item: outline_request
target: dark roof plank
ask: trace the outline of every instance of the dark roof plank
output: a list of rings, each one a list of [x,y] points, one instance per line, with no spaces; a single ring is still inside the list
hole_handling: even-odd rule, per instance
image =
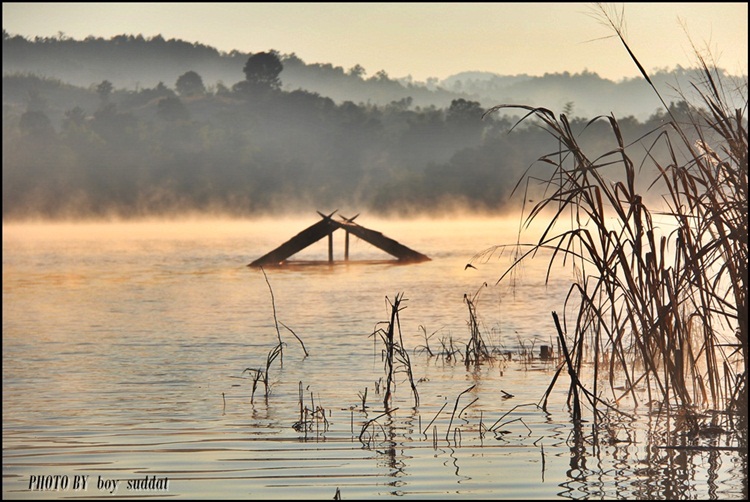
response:
[[[397,258],[401,262],[407,262],[411,263],[416,262],[430,261],[430,258],[402,244],[391,238],[385,236],[380,232],[369,229],[353,222],[354,218],[348,219],[341,217],[345,220],[339,225],[350,233]]]
[[[285,243],[249,264],[249,267],[277,266],[293,255],[328,235],[340,227],[339,223],[331,218],[332,214],[328,216],[321,214],[324,218],[300,232]]]

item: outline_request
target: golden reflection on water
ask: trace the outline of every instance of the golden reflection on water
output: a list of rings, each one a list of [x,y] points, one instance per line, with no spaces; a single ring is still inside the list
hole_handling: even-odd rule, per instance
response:
[[[170,477],[170,496],[189,498],[215,497],[296,498],[301,492],[314,498],[331,498],[339,487],[344,498],[369,498],[396,495],[417,497],[544,498],[707,496],[738,498],[742,490],[735,457],[725,451],[703,463],[701,453],[649,450],[651,440],[634,424],[638,442],[598,446],[590,429],[572,429],[565,403],[567,384],[560,382],[547,414],[535,407],[555,371],[555,363],[534,357],[519,358],[520,349],[547,343],[555,333],[549,312],[560,309],[573,272],[560,270],[561,281],[544,286],[545,262],[524,266],[516,289],[494,283],[510,262],[507,255],[464,267],[479,252],[497,244],[516,243],[517,219],[389,220],[360,217],[359,222],[431,257],[433,261],[407,266],[356,263],[267,270],[267,277],[246,265],[317,220],[317,216],[245,221],[212,220],[67,224],[7,224],[3,230],[3,498],[56,498],[67,493],[26,490],[30,474],[81,474],[132,479],[146,474]],[[414,411],[406,382],[396,382],[397,413],[378,421],[378,436],[366,445],[358,440],[362,425],[382,412],[382,398],[377,391],[384,367],[371,333],[390,314],[385,298],[403,292],[407,299],[401,326],[419,384],[420,408]],[[468,312],[462,296],[481,291],[476,307],[488,343],[514,358],[474,367],[413,351],[424,342],[423,326],[436,353],[443,341],[466,344]],[[278,336],[274,314],[306,343],[308,358],[288,331],[280,330],[285,344],[283,362],[270,367],[270,394],[265,398],[262,386],[251,400],[252,383],[244,369],[262,367]],[[292,427],[299,414],[299,386],[308,405],[314,400],[329,412],[330,429],[299,432]],[[351,259],[366,260],[378,255],[364,242],[352,242]],[[307,251],[309,257],[328,256],[325,239]],[[343,257],[342,236],[334,237],[335,258]],[[459,416],[450,415],[458,395],[473,385],[457,407]],[[481,429],[500,421],[502,432]],[[364,391],[368,394],[366,411],[359,410]]]

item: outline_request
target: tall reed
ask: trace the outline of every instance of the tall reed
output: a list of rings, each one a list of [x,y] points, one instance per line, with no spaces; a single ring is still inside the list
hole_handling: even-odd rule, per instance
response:
[[[400,327],[399,312],[404,308],[401,304],[403,300],[403,293],[396,295],[392,303],[386,296],[391,308],[390,321],[385,323],[385,327],[376,329],[371,336],[379,335],[385,346],[383,355],[386,377],[384,399],[384,408],[389,411],[396,385],[395,377],[396,373],[403,372],[407,375],[414,398],[415,408],[419,406],[419,397],[413,377],[410,359],[408,353],[404,347]]]
[[[280,359],[282,365],[283,367],[283,347],[285,344],[282,340],[279,325],[280,324],[290,332],[299,342],[306,357],[309,355],[303,342],[295,332],[285,324],[279,321],[277,315],[274,293],[267,275],[263,267],[259,267],[262,272],[270,294],[273,312],[275,327],[277,335]]]
[[[601,378],[609,379],[607,392],[615,404],[627,396],[640,403],[639,387],[645,389],[645,399],[688,413],[687,425],[695,432],[701,432],[695,408],[725,410],[747,429],[748,339],[747,287],[748,191],[747,81],[743,85],[744,105],[732,108],[720,72],[696,51],[703,80],[692,83],[698,97],[694,103],[684,96],[687,114],[678,118],[665,101],[624,39],[622,18],[601,8],[600,17],[614,30],[634,63],[667,110],[666,123],[630,144],[626,142],[614,115],[594,117],[585,127],[602,120],[611,128],[612,149],[592,158],[581,146],[568,117],[545,108],[517,105],[498,105],[487,111],[486,115],[508,107],[526,111],[519,123],[533,118],[560,143],[559,149],[538,159],[552,170],[543,181],[546,196],[532,207],[524,223],[551,215],[542,235],[499,279],[500,283],[519,262],[543,249],[551,251],[547,280],[554,264],[571,259],[581,273],[565,298],[566,312],[571,307],[573,318],[564,322],[570,355],[571,372],[582,378],[585,350],[593,350],[592,396],[600,396],[604,390],[597,387]],[[660,186],[664,209],[647,202],[638,177],[649,164],[655,173],[648,190]],[[632,151],[647,152],[641,170]],[[666,223],[675,226],[671,233],[661,230]],[[565,215],[570,215],[570,225],[565,225]]]

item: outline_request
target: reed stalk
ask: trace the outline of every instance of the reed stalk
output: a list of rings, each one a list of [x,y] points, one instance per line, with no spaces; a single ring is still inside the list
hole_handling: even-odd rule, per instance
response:
[[[278,320],[275,301],[274,293],[267,275],[263,267],[259,267],[264,276],[265,281],[268,287],[271,299],[274,321],[278,342],[280,362],[283,367],[283,346],[284,344],[281,337],[281,332],[279,328],[279,323],[283,326],[298,340],[303,350],[305,357],[309,355],[303,342],[301,339],[292,329],[282,322]]]
[[[449,403],[445,402],[441,408],[425,428],[422,432],[422,433],[426,435],[426,432],[434,422],[447,405]]]
[[[367,405],[366,404],[368,389],[369,388],[365,387],[364,393],[358,393],[358,395],[361,401],[362,405],[361,412],[366,412]]]
[[[449,435],[456,411],[457,410],[459,401],[462,395],[470,391],[476,387],[476,383],[458,394],[454,406],[446,433],[446,441],[448,441]]]
[[[279,326],[279,322],[277,316],[274,294],[270,282],[264,269],[261,267],[260,269],[263,274],[265,280],[268,287],[271,298],[275,328],[277,336],[278,342],[280,361],[280,363],[283,367],[283,343],[281,337]]]
[[[385,440],[387,440],[387,436],[386,432],[384,428],[377,420],[385,416],[389,416],[400,408],[395,408],[387,411],[367,421],[363,426],[360,432],[359,439],[362,443],[368,445],[374,441],[377,432],[369,432],[369,436],[367,437],[367,441],[364,440],[366,433],[376,424],[379,426]]]

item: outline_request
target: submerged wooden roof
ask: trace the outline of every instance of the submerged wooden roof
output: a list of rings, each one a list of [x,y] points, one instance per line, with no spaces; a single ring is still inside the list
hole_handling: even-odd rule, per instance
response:
[[[351,218],[346,218],[340,215],[341,220],[334,220],[332,217],[336,211],[328,215],[318,212],[322,219],[299,233],[278,247],[249,264],[250,267],[282,266],[288,258],[326,236],[330,236],[335,231],[342,228],[347,232],[394,256],[399,263],[416,263],[430,260],[430,258],[384,235],[380,232],[366,228],[354,222],[355,217]]]

